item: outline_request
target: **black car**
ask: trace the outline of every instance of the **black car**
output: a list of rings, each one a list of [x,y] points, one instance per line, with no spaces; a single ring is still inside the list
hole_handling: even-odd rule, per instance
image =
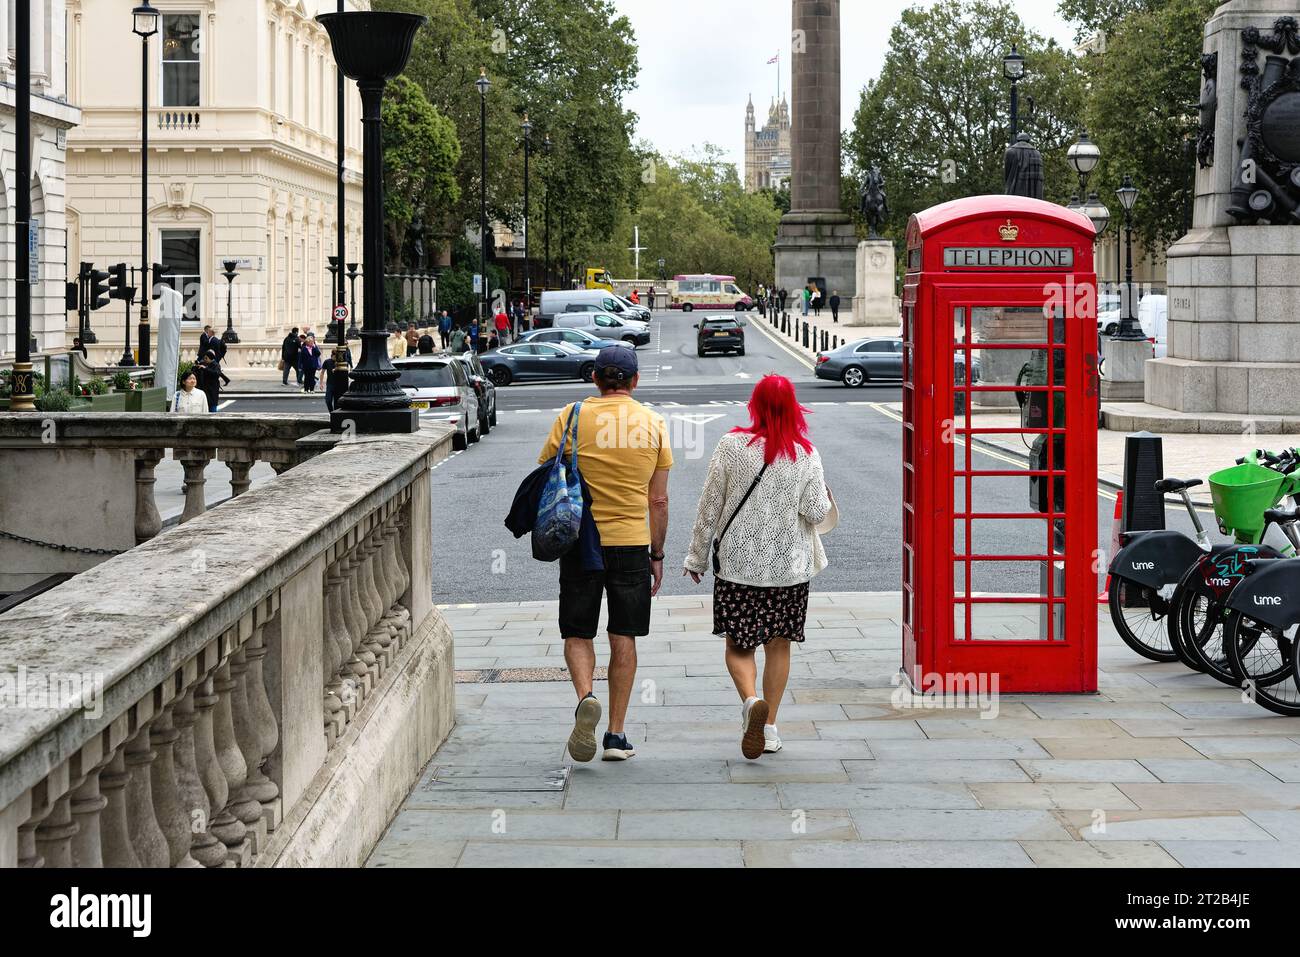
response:
[[[522,342],[488,351],[479,357],[482,365],[496,386],[501,387],[516,381],[547,379],[575,379],[590,382],[593,376],[598,351],[580,349],[567,343]]]
[[[745,321],[731,316],[710,316],[704,318],[694,326],[698,330],[697,339],[697,356],[702,357],[711,352],[725,353],[734,351],[738,355],[745,355],[745,336],[744,331]]]

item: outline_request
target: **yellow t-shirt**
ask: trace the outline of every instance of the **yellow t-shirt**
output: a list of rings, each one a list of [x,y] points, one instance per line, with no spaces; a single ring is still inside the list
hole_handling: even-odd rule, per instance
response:
[[[600,533],[602,546],[649,546],[648,491],[650,480],[657,469],[670,469],[674,463],[664,418],[627,395],[615,395],[584,400],[578,422],[578,465],[592,495],[592,513]],[[538,460],[540,464],[554,459],[572,408],[570,404],[558,417]]]

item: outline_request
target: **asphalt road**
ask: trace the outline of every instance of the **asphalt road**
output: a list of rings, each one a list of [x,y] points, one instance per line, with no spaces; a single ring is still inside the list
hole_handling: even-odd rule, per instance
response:
[[[708,583],[697,586],[681,576],[680,561],[686,550],[709,457],[723,432],[749,421],[744,404],[756,379],[771,371],[793,378],[801,400],[810,410],[811,438],[819,448],[842,515],[841,526],[824,540],[831,566],[814,582],[818,591],[892,591],[900,589],[901,537],[901,424],[884,404],[900,400],[898,386],[872,385],[854,390],[816,380],[805,362],[757,328],[748,330],[746,357],[696,357],[692,317],[666,312],[654,320],[652,342],[638,350],[643,380],[636,397],[654,406],[668,421],[676,462],[671,481],[666,594],[708,592]],[[558,569],[532,560],[527,538],[516,541],[502,525],[518,482],[531,470],[555,415],[566,403],[594,392],[581,382],[507,387],[498,391],[499,423],[487,439],[439,464],[432,477],[435,522],[434,599],[440,602],[488,602],[555,599]],[[1045,522],[997,523],[976,530],[975,550],[993,554],[1040,554],[1045,547]],[[982,577],[973,584],[976,591],[1028,591],[1038,588],[1038,564],[995,563],[982,566]],[[987,479],[975,495],[987,511],[1030,511],[1028,477]],[[235,400],[229,411],[320,411],[317,399]],[[1108,545],[1114,497],[1098,490],[1097,507],[1102,547]],[[1015,458],[975,450],[977,469],[1019,469]],[[1170,513],[1171,528],[1187,526],[1186,520]]]

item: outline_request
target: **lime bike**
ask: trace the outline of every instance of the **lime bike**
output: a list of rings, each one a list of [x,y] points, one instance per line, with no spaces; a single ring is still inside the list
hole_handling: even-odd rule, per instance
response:
[[[1212,499],[1220,532],[1234,536],[1232,543],[1212,544],[1190,499],[1189,490],[1205,483],[1199,479],[1163,478],[1153,486],[1164,495],[1180,495],[1196,533],[1194,538],[1175,530],[1138,531],[1121,535],[1121,549],[1109,566],[1108,606],[1119,636],[1137,653],[1154,661],[1180,661],[1236,685],[1237,679],[1229,672],[1221,646],[1223,601],[1245,574],[1245,562],[1283,555],[1261,542],[1271,522],[1265,516],[1272,506],[1300,489],[1300,456],[1294,449],[1275,454],[1260,449],[1210,477]]]
[[[1300,558],[1255,560],[1247,564],[1244,581],[1228,596],[1223,620],[1224,644],[1229,666],[1236,677],[1245,697],[1278,714],[1300,717],[1300,642],[1296,639],[1300,628]],[[1294,529],[1297,512],[1291,509],[1276,515],[1288,521],[1288,528]],[[1293,545],[1300,546],[1292,532]]]

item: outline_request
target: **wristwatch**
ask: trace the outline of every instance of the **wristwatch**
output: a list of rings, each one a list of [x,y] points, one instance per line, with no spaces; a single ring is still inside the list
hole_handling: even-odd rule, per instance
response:
[[[651,551],[649,556],[651,561],[663,561],[665,558],[665,554],[661,552],[657,554],[655,552]]]

